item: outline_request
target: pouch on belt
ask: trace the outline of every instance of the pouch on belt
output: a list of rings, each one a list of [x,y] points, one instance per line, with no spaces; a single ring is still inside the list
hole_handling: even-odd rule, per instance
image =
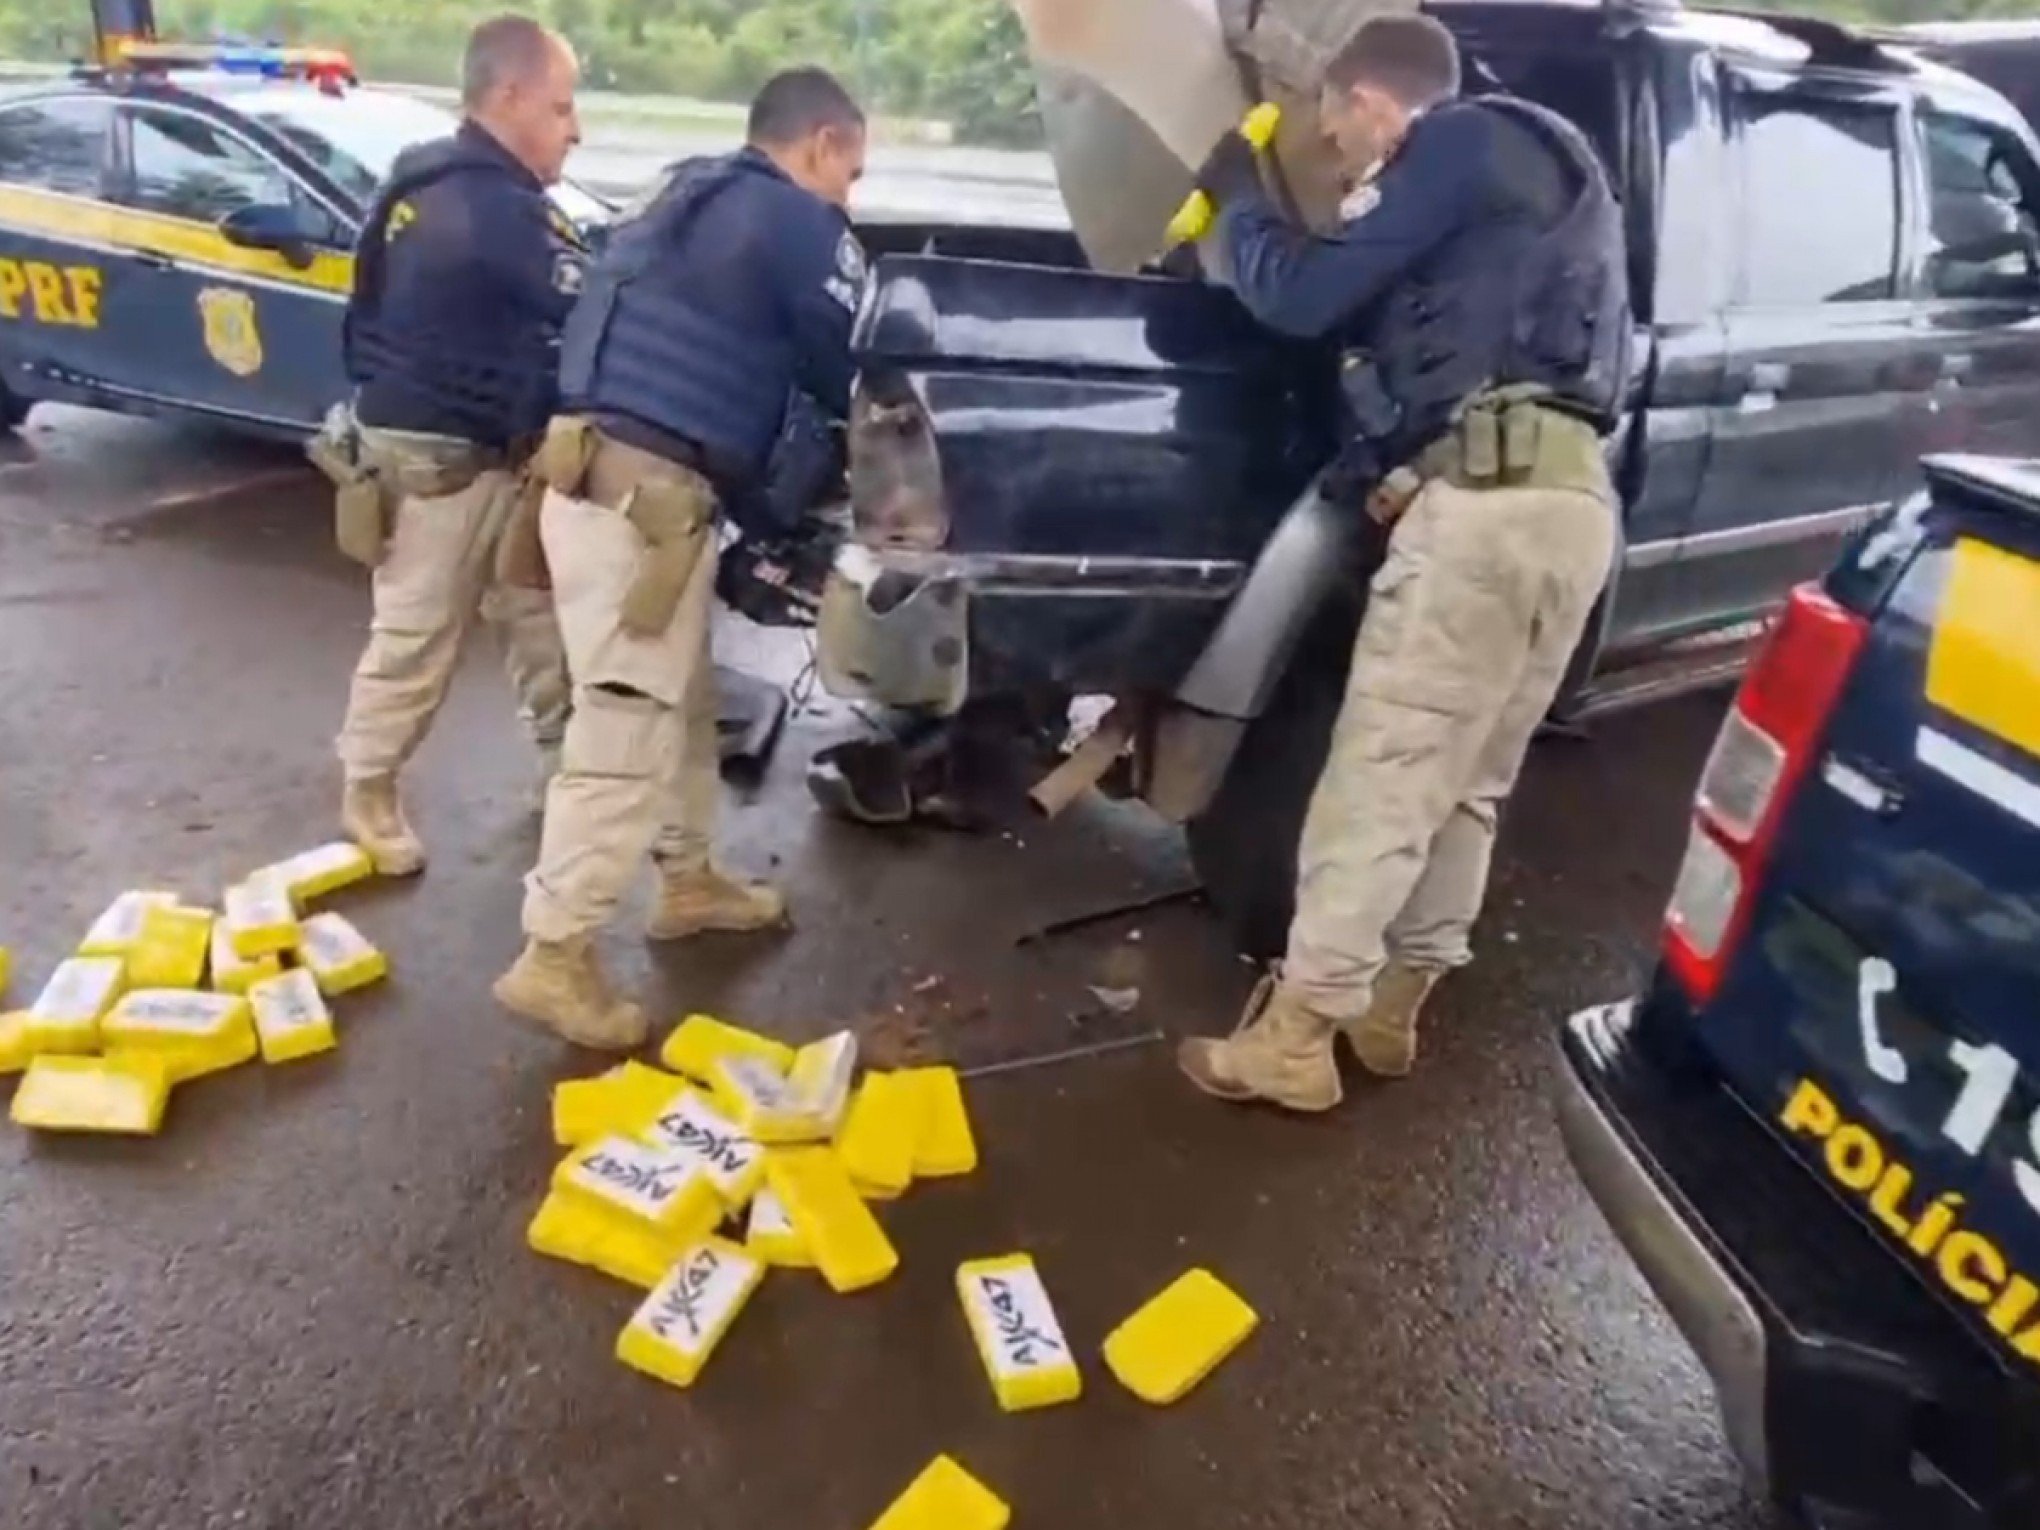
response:
[[[545,492],[550,488],[569,495],[579,494],[597,439],[590,421],[575,415],[555,418],[518,480],[515,497],[497,548],[496,575],[500,582],[516,587],[543,590],[552,587],[541,536],[541,513]]]
[[[649,478],[635,485],[621,508],[645,542],[619,614],[624,630],[646,638],[660,634],[672,623],[687,585],[706,546],[713,513],[713,499],[705,481],[690,475]]]
[[[335,542],[344,555],[371,568],[380,563],[389,528],[389,509],[383,487],[373,469],[362,460],[360,435],[350,410],[341,404],[330,411],[320,432],[305,447],[310,460],[335,485]]]

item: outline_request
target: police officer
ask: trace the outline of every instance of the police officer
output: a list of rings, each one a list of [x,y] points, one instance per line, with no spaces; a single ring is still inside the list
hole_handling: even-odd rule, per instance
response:
[[[525,722],[547,766],[556,761],[570,703],[563,649],[549,596],[498,576],[497,551],[515,502],[521,465],[554,408],[558,332],[584,282],[586,252],[547,194],[579,136],[574,99],[579,66],[565,40],[528,18],[503,15],[474,29],[463,62],[464,120],[452,136],[404,152],[363,226],[344,331],[346,363],[355,390],[352,425],[342,414],[314,454],[339,481],[342,547],[374,567],[371,636],[356,669],[337,749],[345,770],[343,825],[387,876],[418,872],[425,856],[403,810],[396,779],[445,698],[464,632],[478,610],[498,631]]]
[[[626,1050],[645,1039],[644,1012],[612,995],[591,944],[650,853],[660,878],[648,935],[673,940],[705,930],[754,930],[783,922],[786,906],[775,889],[725,876],[710,859],[718,783],[709,627],[718,507],[752,503],[793,393],[802,391],[835,418],[847,414],[852,371],[848,335],[864,282],[864,260],[844,211],[865,156],[864,117],[840,84],[820,69],[794,69],[767,82],[750,108],[747,147],[729,156],[682,162],[611,234],[562,336],[560,413],[536,462],[546,487],[539,524],[575,688],[561,771],[550,788],[539,860],[527,880],[524,953],[494,988],[504,1006],[583,1046]]]
[[[1411,1070],[1419,1009],[1440,974],[1469,960],[1467,938],[1484,894],[1497,818],[1609,572],[1618,516],[1599,441],[1620,407],[1630,330],[1621,223],[1604,174],[1582,135],[1551,112],[1504,97],[1458,100],[1460,64],[1451,34],[1428,16],[1371,19],[1329,67],[1321,122],[1353,183],[1339,231],[1321,238],[1290,226],[1262,195],[1253,152],[1238,138],[1220,145],[1199,179],[1221,207],[1219,227],[1242,301],[1267,325],[1292,335],[1340,340],[1351,441],[1321,490],[1392,527],[1385,562],[1374,576],[1328,758],[1302,831],[1296,911],[1284,963],[1259,987],[1231,1038],[1184,1042],[1179,1061],[1193,1082],[1213,1095],[1321,1112],[1342,1097],[1332,1038],[1343,1030],[1367,1070],[1394,1078]]]

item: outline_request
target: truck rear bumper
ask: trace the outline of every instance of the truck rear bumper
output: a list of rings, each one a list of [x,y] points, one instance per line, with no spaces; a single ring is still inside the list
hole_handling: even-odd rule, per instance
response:
[[[1768,1347],[1761,1317],[1729,1272],[1626,1137],[1607,1108],[1589,1091],[1580,1072],[1562,1067],[1556,1108],[1561,1132],[1573,1166],[1623,1246],[1712,1378],[1728,1443],[1754,1486],[1768,1490],[1770,1469],[1764,1402]],[[1609,1044],[1611,1033],[1627,1027],[1635,1006],[1625,1003],[1582,1012],[1567,1023],[1572,1044],[1599,1052]]]
[[[1646,1000],[1588,1011],[1567,1022],[1560,1035],[1559,1120],[1571,1160],[1597,1205],[1712,1378],[1730,1447],[1756,1485],[1821,1530],[2008,1530],[2040,1524],[2040,1386],[1979,1343],[1821,1182],[1805,1170],[1690,1049],[1692,1014],[1661,982]]]

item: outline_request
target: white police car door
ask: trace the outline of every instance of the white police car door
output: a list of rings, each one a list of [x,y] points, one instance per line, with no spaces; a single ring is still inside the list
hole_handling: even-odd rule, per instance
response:
[[[124,386],[168,404],[272,428],[310,427],[345,390],[340,363],[340,323],[351,278],[350,229],[273,157],[215,117],[167,102],[124,105],[117,133],[117,166],[111,191],[122,258],[134,275],[126,288],[146,300],[129,302],[121,318],[134,337]]]

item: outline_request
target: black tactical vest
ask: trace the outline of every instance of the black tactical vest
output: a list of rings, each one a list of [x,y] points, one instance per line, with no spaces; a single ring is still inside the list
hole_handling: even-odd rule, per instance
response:
[[[1516,217],[1473,218],[1369,314],[1364,351],[1349,353],[1347,393],[1356,433],[1370,439],[1382,468],[1396,466],[1442,434],[1463,401],[1491,387],[1533,384],[1550,390],[1552,404],[1612,430],[1624,396],[1632,337],[1622,216],[1594,150],[1579,129],[1551,110],[1513,98],[1495,96],[1439,109],[1493,112],[1522,129],[1507,151],[1523,154],[1549,153],[1561,164],[1572,198],[1558,218],[1540,231]]]
[[[795,357],[792,335],[732,323],[686,260],[687,231],[709,205],[758,172],[737,155],[682,164],[642,211],[614,228],[562,336],[560,386],[563,405],[568,411],[627,417],[699,449],[712,478],[743,480],[763,469],[785,415]]]
[[[368,212],[356,245],[354,289],[342,322],[344,369],[357,388],[357,407],[365,423],[458,436],[497,446],[542,430],[554,407],[558,363],[557,336],[552,326],[529,317],[495,316],[489,324],[419,321],[415,314],[400,322],[388,315],[387,266],[390,221],[398,205],[436,183],[462,171],[507,174],[501,161],[455,137],[418,147],[402,156]],[[417,307],[431,311],[430,299]]]

